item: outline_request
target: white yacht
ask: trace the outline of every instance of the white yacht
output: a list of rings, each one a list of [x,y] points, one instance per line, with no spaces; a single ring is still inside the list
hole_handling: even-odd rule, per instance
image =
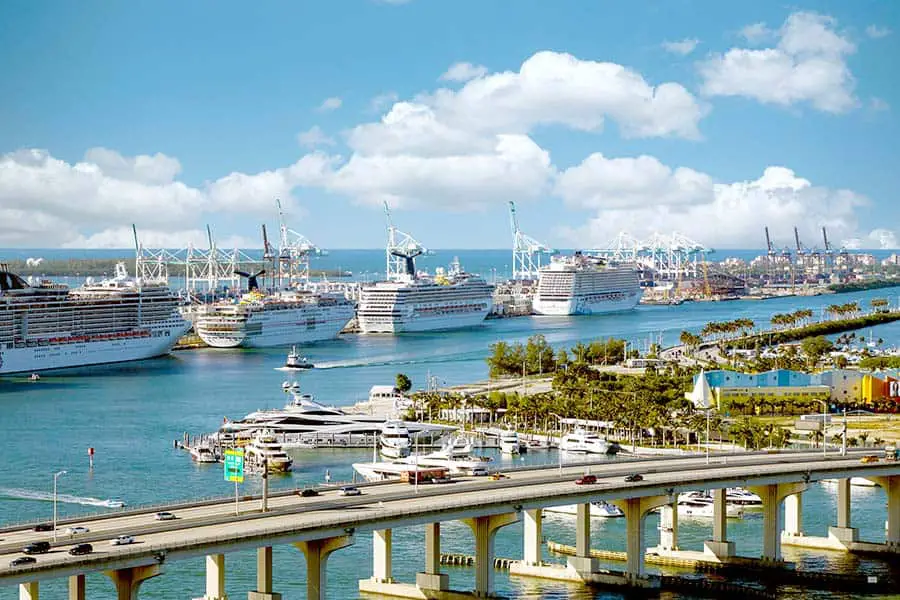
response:
[[[500,433],[499,440],[499,445],[501,453],[506,454],[515,455],[520,453],[520,446],[517,432],[511,428],[507,428]]]
[[[738,487],[739,488],[728,488],[726,491],[726,502],[730,504],[747,507],[760,506],[762,505],[762,500],[758,495],[746,489]]]
[[[213,450],[212,445],[208,440],[204,439],[199,441],[193,446],[189,447],[189,452],[193,460],[198,463],[214,463],[218,461]]]
[[[593,433],[590,433],[581,428],[575,428],[574,430],[563,437],[560,443],[560,450],[565,452],[574,453],[597,454],[607,454],[610,450],[611,446],[605,439]]]
[[[440,450],[426,454],[408,458],[405,462],[413,462],[424,467],[444,467],[448,469],[451,475],[487,475],[488,458],[473,455],[471,442],[460,436],[454,436],[445,440]]]
[[[604,501],[590,502],[590,518],[616,518],[624,516],[624,512],[615,505]],[[577,515],[577,505],[571,504],[572,505],[550,506],[543,508],[545,512],[569,515]]]
[[[271,473],[282,473],[290,471],[293,462],[273,433],[268,430],[260,430],[253,438],[251,442],[244,447],[245,460],[248,468],[254,471],[261,471],[264,467]]]
[[[540,269],[538,285],[533,302],[533,311],[540,315],[582,315],[606,313],[633,309],[640,300],[641,291],[638,271],[632,266],[607,265],[603,259],[576,252],[573,256],[553,257],[550,264]]]
[[[385,458],[394,459],[407,458],[410,454],[410,436],[409,431],[402,421],[386,421],[382,427],[380,437],[380,452]]]
[[[291,352],[288,355],[286,360],[285,367],[291,369],[312,369],[314,366],[307,358],[300,355],[296,350],[296,346],[292,346]]]
[[[679,517],[689,517],[712,518],[714,515],[714,507],[713,498],[701,492],[691,492],[679,495],[677,505]],[[726,514],[727,518],[741,519],[744,515],[744,506],[726,503]]]

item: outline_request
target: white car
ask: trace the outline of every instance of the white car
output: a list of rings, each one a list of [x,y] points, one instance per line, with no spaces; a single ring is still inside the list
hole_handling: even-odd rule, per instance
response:
[[[353,486],[347,486],[340,488],[339,493],[340,496],[359,496],[362,492],[357,488]]]
[[[87,527],[79,526],[70,527],[65,530],[66,535],[75,535],[88,533],[89,529]]]
[[[175,520],[176,516],[170,512],[165,511],[156,513],[154,518],[158,521]]]
[[[117,546],[120,545],[129,545],[134,543],[135,541],[134,537],[129,535],[121,535],[111,541],[111,545]]]

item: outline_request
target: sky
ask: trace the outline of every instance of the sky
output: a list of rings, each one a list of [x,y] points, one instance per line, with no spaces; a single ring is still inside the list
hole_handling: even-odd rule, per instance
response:
[[[366,0],[270,2],[141,0],[131,2],[11,0],[0,4],[0,247],[131,248],[133,223],[145,247],[205,246],[207,224],[221,247],[261,247],[260,225],[277,228],[276,198],[282,201],[287,225],[323,248],[382,248],[386,238],[384,203],[390,206],[394,223],[429,248],[502,248],[511,245],[508,202],[515,201],[522,231],[554,248],[605,248],[623,231],[638,239],[677,232],[714,248],[763,248],[767,225],[776,246],[792,244],[795,225],[805,247],[822,247],[822,226],[833,243],[851,248],[897,248],[900,228],[900,71],[900,2],[889,0],[783,2],[536,0]]]

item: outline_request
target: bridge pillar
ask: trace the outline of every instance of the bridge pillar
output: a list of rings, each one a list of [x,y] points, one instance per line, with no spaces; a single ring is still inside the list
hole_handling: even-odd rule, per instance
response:
[[[19,600],[39,600],[39,585],[37,581],[19,584]]]
[[[479,597],[487,597],[492,594],[494,569],[494,542],[496,532],[502,527],[518,521],[518,513],[503,514],[470,518],[462,520],[472,528],[475,540],[475,585],[474,596]]]
[[[382,583],[392,583],[392,529],[384,529],[373,531],[373,580]]]
[[[802,493],[788,495],[784,500],[785,516],[785,525],[784,534],[791,536],[802,536]]]
[[[155,564],[153,565],[141,566],[109,571],[104,572],[113,582],[117,590],[117,600],[137,600],[139,587],[146,580],[162,574],[161,565]]]
[[[272,574],[273,570],[272,548],[271,546],[257,548],[257,590],[248,592],[248,600],[281,600],[281,594],[272,592]]]
[[[206,555],[206,592],[204,596],[204,600],[227,600],[227,595],[225,589],[225,558],[224,554]]]
[[[293,545],[302,551],[305,555],[307,568],[307,600],[326,600],[326,566],[328,557],[332,552],[354,544],[352,534],[330,538],[293,543]]]
[[[834,538],[845,546],[850,543],[858,541],[858,529],[851,526],[851,491],[850,478],[837,479],[838,496],[837,494],[837,527],[829,527],[828,533],[830,538]]]
[[[727,516],[726,489],[717,489],[713,491],[713,505],[714,509],[713,524],[713,539],[704,542],[704,553],[710,554],[719,559],[727,559],[735,554],[734,542],[727,541]]]
[[[581,503],[576,505],[576,530],[575,534],[576,538],[576,552],[575,556],[567,558],[567,564],[569,569],[574,571],[581,576],[590,574],[597,570],[597,560],[591,557],[591,540],[590,533],[591,529],[590,516],[590,503]]]
[[[523,561],[528,565],[541,565],[542,561],[542,509],[530,509],[523,512],[524,548]]]
[[[425,571],[417,573],[416,578],[416,586],[424,590],[449,590],[449,575],[440,573],[440,522],[425,524]]]
[[[85,574],[79,574],[77,575],[73,575],[68,578],[68,600],[86,600],[85,578]]]
[[[660,534],[660,539],[658,549],[661,551],[670,552],[678,550],[678,524],[677,499],[661,507],[659,528]]]
[[[806,485],[799,483],[787,483],[783,484],[772,484],[749,488],[763,500],[763,547],[761,559],[771,561],[781,561],[781,550],[780,537],[778,529],[781,503],[788,496],[801,493],[806,490]]]
[[[624,512],[626,521],[626,577],[632,581],[643,578],[644,574],[644,556],[646,548],[643,525],[646,514],[650,511],[672,503],[668,496],[650,496],[641,498],[631,498],[615,501],[616,505]]]
[[[873,477],[872,480],[876,481],[884,490],[887,497],[886,546],[896,549],[900,549],[900,476],[889,476],[885,477]]]

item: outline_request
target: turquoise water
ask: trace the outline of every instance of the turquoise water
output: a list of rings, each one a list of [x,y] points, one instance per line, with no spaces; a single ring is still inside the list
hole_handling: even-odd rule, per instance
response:
[[[3,433],[0,449],[4,458],[0,483],[0,523],[51,518],[52,472],[68,470],[59,480],[61,516],[101,510],[90,499],[122,498],[131,506],[202,496],[227,495],[234,489],[222,481],[221,466],[194,465],[186,454],[171,447],[185,433],[214,431],[225,416],[236,419],[258,408],[277,407],[286,402],[279,385],[288,376],[277,369],[284,361],[284,350],[228,351],[182,351],[169,357],[123,366],[96,368],[62,376],[45,376],[37,383],[14,377],[0,380],[0,421]],[[371,385],[391,383],[397,371],[409,374],[417,388],[424,386],[428,373],[447,385],[486,379],[486,347],[495,340],[520,341],[539,331],[555,346],[569,346],[578,341],[608,336],[624,337],[642,347],[652,337],[662,336],[664,344],[674,343],[682,329],[697,331],[707,322],[745,317],[766,323],[770,315],[803,306],[817,310],[831,303],[889,297],[896,302],[896,290],[878,290],[866,293],[758,302],[690,303],[675,307],[642,307],[628,313],[589,318],[526,318],[488,321],[484,326],[463,331],[390,337],[348,336],[308,347],[305,351],[318,368],[302,375],[302,386],[326,403],[344,406],[366,398]],[[293,474],[272,479],[273,487],[293,487],[306,482],[321,482],[327,469],[335,480],[351,478],[351,462],[370,459],[369,450],[298,451]],[[356,598],[356,581],[371,574],[371,536],[359,535],[354,546],[334,554],[329,563],[329,598]],[[168,563],[165,576],[149,581],[142,589],[141,598],[191,598],[204,595],[203,560]],[[619,598],[616,594],[596,593],[543,582],[514,579],[497,572],[497,592],[514,598]],[[854,519],[864,539],[883,540],[884,498],[882,490],[854,488]],[[303,599],[305,570],[302,555],[290,547],[275,549],[275,585],[286,599]],[[837,554],[799,553],[786,548],[785,556],[811,568],[888,574],[889,567],[879,560],[862,560]],[[421,566],[421,528],[394,532],[394,578],[410,583]],[[817,485],[804,496],[804,532],[822,536],[834,514],[834,490]],[[255,585],[255,557],[251,554],[228,555],[228,596],[240,599]],[[741,555],[758,555],[762,519],[752,516],[729,525]],[[592,542],[596,548],[624,549],[624,522],[597,520]],[[443,530],[444,551],[472,554],[472,535],[461,525],[449,522]],[[709,523],[681,522],[680,547],[699,550],[711,531]],[[521,557],[521,525],[512,525],[497,534],[497,555]],[[549,540],[573,544],[572,518],[548,516],[544,533]],[[89,598],[113,598],[112,585],[100,575],[88,577]],[[473,585],[471,568],[447,568],[454,588],[467,589]],[[873,328],[873,334],[892,344],[900,344],[900,323]],[[64,581],[43,584],[42,598],[64,597]],[[657,539],[656,516],[649,516],[646,527],[651,546]],[[847,596],[785,590],[784,594],[818,598]],[[555,462],[555,454],[533,453],[524,460]],[[94,470],[88,470],[87,447],[96,448]],[[14,588],[1,588],[0,600],[17,597]]]

